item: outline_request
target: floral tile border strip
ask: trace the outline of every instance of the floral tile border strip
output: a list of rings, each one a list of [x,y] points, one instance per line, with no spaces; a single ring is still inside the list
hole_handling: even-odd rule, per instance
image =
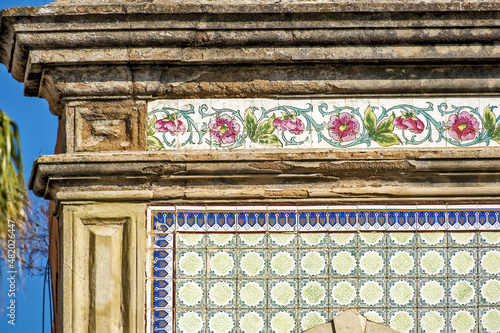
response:
[[[464,147],[497,146],[500,142],[500,125],[499,98],[461,98],[401,99],[288,99],[284,100],[262,99],[209,99],[187,100],[159,100],[148,103],[148,150],[197,149],[257,149],[280,148],[346,148],[421,147]]]
[[[251,332],[257,322],[261,327],[258,332],[296,333],[330,319],[345,308],[355,307],[374,321],[383,321],[402,332],[445,332],[449,329],[462,332],[496,332],[500,310],[500,230],[498,206],[475,205],[421,206],[378,206],[184,206],[152,207],[148,210],[150,251],[153,259],[149,279],[149,305],[148,332],[234,332]],[[350,224],[355,228],[339,229],[330,226]],[[261,255],[261,269],[254,269],[254,264],[259,261]],[[262,301],[254,299],[261,290]]]

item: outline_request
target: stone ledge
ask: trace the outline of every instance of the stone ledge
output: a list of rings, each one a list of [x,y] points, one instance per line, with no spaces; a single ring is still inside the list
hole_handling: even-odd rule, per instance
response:
[[[75,65],[110,64],[120,65],[124,62],[145,63],[166,62],[190,65],[230,63],[235,64],[241,64],[250,63],[257,64],[273,62],[277,61],[281,63],[320,62],[336,63],[343,62],[365,62],[390,61],[396,59],[400,61],[426,62],[433,61],[455,61],[459,60],[476,61],[492,61],[500,59],[500,46],[476,45],[452,46],[398,46],[388,48],[374,48],[370,46],[298,46],[293,48],[272,46],[268,47],[256,47],[245,49],[238,47],[216,47],[206,48],[176,47],[126,48],[112,49],[105,52],[99,49],[59,49],[51,51],[45,50],[35,50],[30,53],[30,65],[33,70],[37,66],[52,66],[63,63],[67,66]]]
[[[214,63],[207,65],[198,65],[195,73],[192,66],[148,63],[140,66],[113,65],[90,67],[85,65],[53,67],[44,68],[30,65],[32,76],[25,83],[25,94],[41,96],[47,99],[53,113],[60,115],[65,111],[62,105],[65,101],[87,99],[129,99],[132,95],[139,99],[148,100],[163,98],[172,99],[189,98],[272,98],[306,96],[326,96],[330,98],[338,96],[414,96],[475,96],[496,94],[500,89],[500,68],[493,63],[483,62],[481,64],[444,62],[440,64],[424,62],[417,64],[370,63],[345,65],[341,63],[319,64],[305,62],[284,64],[234,64],[229,71],[227,66]],[[89,75],[89,68],[93,69],[93,75]]]
[[[112,162],[145,162],[149,161],[156,162],[160,161],[167,162],[172,161],[176,162],[201,161],[205,162],[260,161],[279,161],[288,160],[293,161],[332,160],[398,160],[408,159],[421,160],[465,160],[476,159],[493,160],[500,159],[500,147],[468,148],[457,148],[422,149],[424,148],[414,149],[385,148],[380,150],[374,149],[301,149],[299,152],[287,149],[280,149],[269,151],[265,149],[215,150],[153,151],[131,152],[100,152],[48,155],[44,155],[37,159],[38,163],[59,164],[80,162],[89,163]]]
[[[196,30],[188,27],[180,28],[175,27],[165,28],[161,26],[128,34],[120,30],[107,30],[106,34],[88,33],[93,30],[60,31],[56,36],[49,32],[40,32],[35,35],[25,32],[20,32],[18,36],[19,43],[29,48],[37,49],[49,45],[55,48],[85,48],[92,44],[95,48],[102,47],[132,46],[143,47],[152,46],[159,44],[163,46],[162,52],[166,52],[166,46],[190,47],[197,46],[219,46],[223,45],[232,46],[244,45],[249,46],[261,46],[340,45],[362,44],[366,46],[380,44],[411,44],[416,45],[430,43],[492,43],[500,39],[500,31],[495,27],[457,27],[443,28],[429,27],[425,28],[411,27],[394,29],[392,34],[387,34],[387,29],[372,29],[368,30],[361,27],[349,27],[341,22],[336,26],[332,26],[335,30],[324,28],[315,29],[294,27],[286,30],[281,30],[271,26],[267,29],[238,30],[234,28],[224,31],[211,30],[200,27]]]
[[[35,163],[29,186],[37,195],[52,199],[75,200],[90,200],[91,195],[69,194],[63,199],[58,193],[69,192],[93,193],[97,199],[107,195],[112,199],[111,191],[118,190],[123,194],[129,193],[132,200],[157,201],[167,200],[185,202],[208,201],[246,201],[293,202],[299,199],[304,202],[322,202],[326,201],[345,202],[434,202],[454,201],[493,202],[500,192],[497,185],[500,180],[498,157],[500,149],[471,150],[448,150],[448,155],[414,151],[405,153],[400,150],[378,152],[322,152],[278,153],[253,151],[168,153],[80,154],[66,154],[40,157]],[[212,197],[215,189],[221,194],[216,198]]]

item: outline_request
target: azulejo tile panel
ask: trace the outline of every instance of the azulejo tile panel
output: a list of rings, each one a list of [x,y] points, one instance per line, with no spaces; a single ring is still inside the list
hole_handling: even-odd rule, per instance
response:
[[[183,206],[149,207],[149,238],[151,262],[148,275],[148,332],[168,333],[201,332],[227,333],[231,332],[254,333],[262,332],[297,333],[329,320],[344,309],[357,308],[373,321],[386,323],[401,332],[500,332],[500,231],[498,227],[500,206],[460,205],[427,206],[420,209],[414,206],[214,206]]]
[[[460,99],[443,97],[427,99],[420,98],[410,99],[359,99],[355,100],[337,99],[288,99],[284,100],[266,99],[245,100],[239,99],[156,100],[148,103],[148,150],[206,149],[333,148],[380,148],[394,146],[427,147],[459,147],[498,145],[500,138],[499,112],[500,98],[486,98]],[[311,212],[310,218],[322,220],[319,216]],[[232,216],[218,217],[227,220]],[[379,223],[373,216],[372,223]]]

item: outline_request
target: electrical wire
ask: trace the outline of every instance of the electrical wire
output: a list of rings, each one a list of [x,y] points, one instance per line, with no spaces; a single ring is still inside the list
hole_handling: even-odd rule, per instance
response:
[[[47,258],[47,263],[45,267],[44,278],[43,288],[42,305],[42,333],[46,332],[45,331],[45,294],[46,284],[48,287],[49,306],[50,324],[51,331],[52,333],[53,323],[53,313],[52,294],[50,274],[50,263],[48,259]]]
[[[45,331],[45,293],[45,289],[47,277],[47,271],[48,259],[47,262],[45,269],[44,276],[43,288],[42,305],[42,333],[46,332]]]
[[[47,262],[49,262],[48,266],[48,270],[49,282],[48,280],[49,299],[50,323],[51,333],[53,330],[53,325],[54,321],[53,314],[53,300],[52,295],[53,297],[51,282],[52,282],[51,275],[51,268],[50,261]]]

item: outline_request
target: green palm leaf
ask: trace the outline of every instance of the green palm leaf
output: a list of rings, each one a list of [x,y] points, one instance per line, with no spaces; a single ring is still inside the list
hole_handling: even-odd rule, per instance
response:
[[[23,178],[22,162],[20,149],[19,132],[16,124],[4,113],[0,110],[0,213],[0,243],[1,247],[5,252],[6,248],[5,244],[7,237],[9,220],[15,221],[17,232],[21,231],[25,218],[26,194],[26,190]]]

